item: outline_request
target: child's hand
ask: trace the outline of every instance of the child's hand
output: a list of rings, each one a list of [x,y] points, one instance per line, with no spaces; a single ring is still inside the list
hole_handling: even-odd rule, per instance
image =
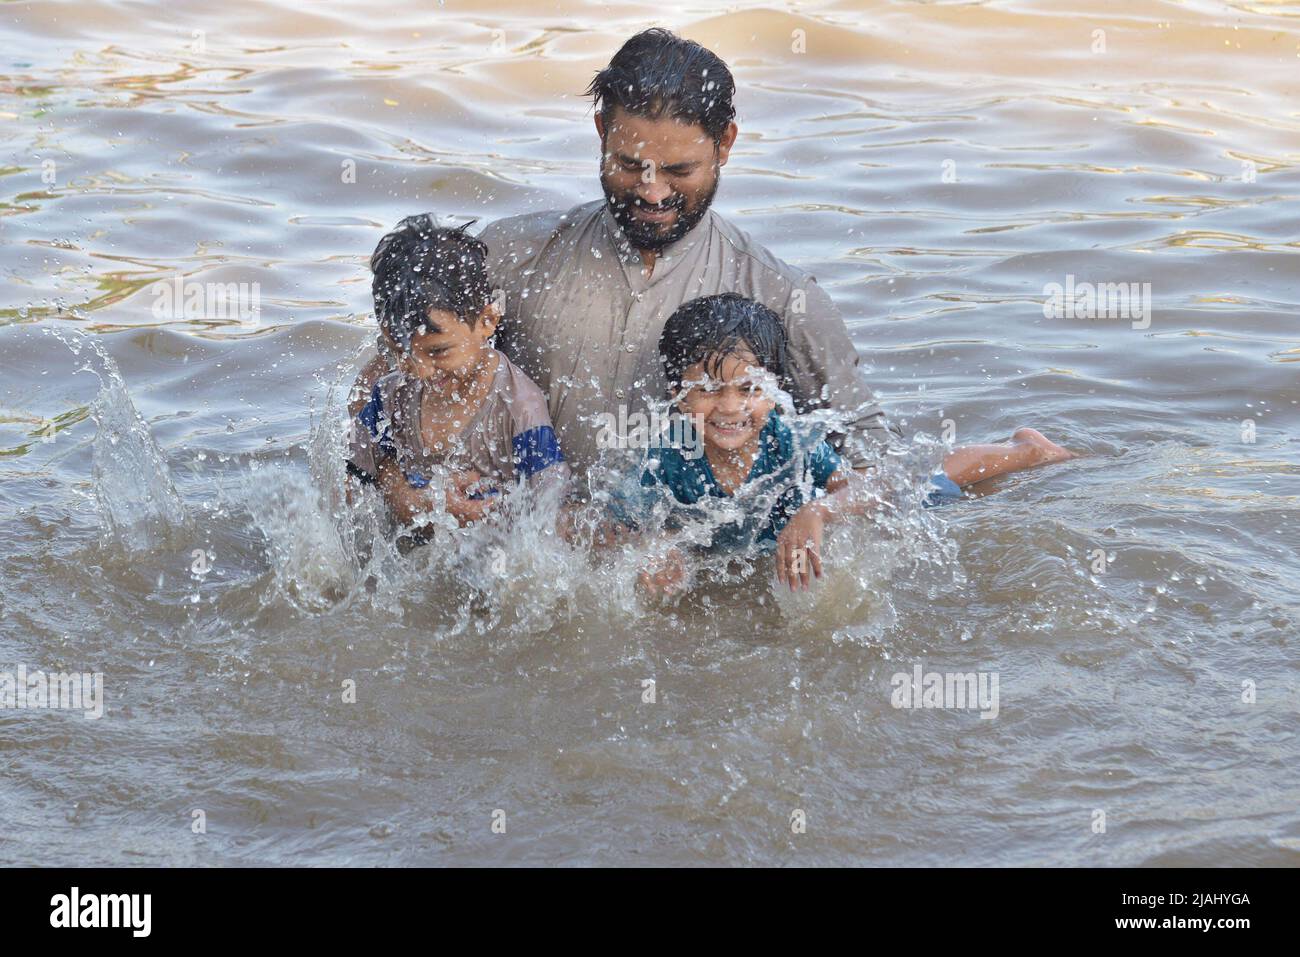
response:
[[[818,502],[809,502],[802,506],[784,527],[778,537],[776,555],[776,574],[779,582],[787,584],[792,591],[810,589],[812,577],[820,578],[822,573],[820,554],[826,513]]]
[[[682,590],[687,574],[685,557],[677,548],[670,548],[663,557],[652,562],[649,567],[640,572],[638,578],[638,585],[649,598],[655,599],[671,597]]]
[[[446,488],[446,511],[455,518],[461,527],[482,521],[491,509],[497,505],[500,496],[488,496],[476,499],[468,497],[473,490],[469,488],[482,478],[475,470],[465,472],[452,472],[450,476],[451,481]]]

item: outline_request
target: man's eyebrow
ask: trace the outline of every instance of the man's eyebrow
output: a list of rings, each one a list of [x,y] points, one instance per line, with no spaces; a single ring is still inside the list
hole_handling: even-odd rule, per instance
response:
[[[662,165],[658,168],[672,172],[680,172],[696,168],[700,165],[700,161],[686,161],[678,163]],[[617,158],[622,164],[640,166],[653,165],[653,161],[643,159],[620,152],[615,154]]]

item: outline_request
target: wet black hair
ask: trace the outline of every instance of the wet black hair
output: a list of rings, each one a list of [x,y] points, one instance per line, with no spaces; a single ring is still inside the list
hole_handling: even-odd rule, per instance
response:
[[[680,385],[685,369],[702,362],[708,375],[717,376],[724,359],[742,346],[747,347],[763,368],[776,376],[781,388],[788,389],[787,334],[779,315],[763,304],[735,293],[725,293],[696,298],[680,306],[668,319],[659,340],[661,361],[671,389]]]
[[[627,40],[604,69],[598,72],[584,94],[592,98],[608,129],[613,109],[618,107],[635,116],[656,119],[666,116],[702,126],[715,143],[719,142],[735,115],[733,101],[735,85],[731,72],[721,58],[698,43],[680,37],[663,28],[652,28],[639,33]]]
[[[372,292],[376,317],[382,329],[404,348],[408,348],[411,335],[427,322],[430,309],[450,311],[472,326],[490,300],[491,292],[486,269],[487,246],[464,231],[473,223],[456,228],[440,227],[432,215],[426,213],[406,217],[380,240],[370,260],[373,275]]]

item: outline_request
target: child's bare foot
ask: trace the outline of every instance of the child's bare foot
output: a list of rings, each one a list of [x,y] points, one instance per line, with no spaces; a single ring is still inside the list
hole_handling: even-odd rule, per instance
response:
[[[1012,444],[1028,447],[1034,450],[1030,453],[1032,460],[1031,465],[1043,465],[1063,461],[1077,457],[1076,453],[1070,451],[1050,441],[1037,430],[1030,428],[1019,428],[1014,432],[1011,440]]]
[[[965,486],[1013,472],[1075,458],[1074,453],[1050,441],[1034,428],[1021,428],[1016,430],[1010,441],[996,444],[964,446],[956,449],[944,459],[944,473],[959,486]]]

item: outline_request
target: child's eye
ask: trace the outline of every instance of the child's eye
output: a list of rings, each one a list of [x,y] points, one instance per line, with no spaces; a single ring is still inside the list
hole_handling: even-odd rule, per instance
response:
[[[732,383],[733,387],[740,396],[744,398],[750,398],[762,391],[761,383],[751,380],[740,380]]]
[[[718,385],[710,380],[696,380],[686,381],[681,384],[682,393],[688,393],[697,391],[708,393],[716,392]]]

